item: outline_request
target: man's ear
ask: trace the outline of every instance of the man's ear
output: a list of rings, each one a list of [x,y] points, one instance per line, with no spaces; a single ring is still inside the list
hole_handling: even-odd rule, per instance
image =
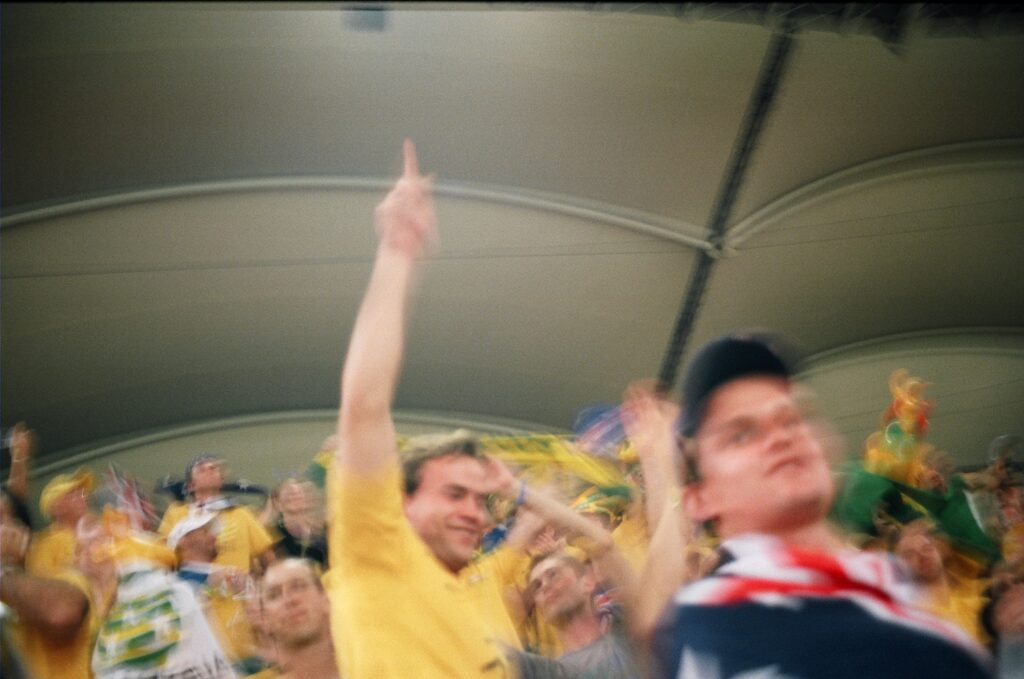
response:
[[[713,516],[713,511],[707,499],[702,484],[699,482],[688,484],[682,491],[682,505],[688,517],[696,523],[702,523],[710,520]]]

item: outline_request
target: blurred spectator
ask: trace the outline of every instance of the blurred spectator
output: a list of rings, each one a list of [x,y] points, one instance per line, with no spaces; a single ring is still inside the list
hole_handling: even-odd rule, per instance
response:
[[[75,565],[76,533],[80,523],[96,521],[90,507],[90,495],[95,486],[94,474],[84,469],[79,469],[71,474],[56,475],[43,489],[40,498],[40,510],[43,516],[51,519],[51,524],[45,529],[34,534],[26,559],[26,570],[33,575],[49,577]]]
[[[1024,679],[1024,585],[1013,569],[1001,566],[995,569],[992,586],[986,593],[988,600],[981,614],[981,619],[985,629],[992,640],[992,648],[997,660],[997,675],[1002,679]]]
[[[273,559],[272,545],[274,541],[249,508],[222,494],[224,483],[223,466],[220,460],[208,454],[202,454],[193,459],[187,466],[185,472],[185,490],[190,499],[187,503],[173,503],[168,507],[158,530],[160,534],[166,537],[178,522],[192,512],[204,511],[217,513],[221,529],[218,536],[218,554],[215,561],[218,565],[231,566],[248,573],[254,564],[261,568]]]
[[[10,455],[10,466],[7,484],[2,493],[2,502],[9,503],[14,516],[25,526],[31,528],[33,524],[27,507],[28,487],[28,471],[29,463],[36,450],[37,444],[34,434],[24,423],[19,422],[11,429],[5,442]]]
[[[323,571],[327,565],[327,550],[322,509],[318,500],[318,494],[312,483],[306,480],[292,477],[282,482],[270,500],[276,515],[268,527],[275,538],[274,551],[278,558],[295,557],[308,559],[316,563]]]
[[[190,586],[170,572],[176,560],[173,552],[151,534],[133,529],[127,513],[107,507],[99,524],[83,545],[81,557],[83,564],[93,563],[99,572],[105,568],[117,576],[116,592],[98,628],[92,661],[93,671],[97,679],[158,679],[172,677],[200,677],[204,679],[235,679],[235,674],[223,653]]]
[[[16,655],[15,669],[22,661],[35,679],[87,679],[91,677],[90,664],[94,618],[91,614],[90,600],[92,592],[87,578],[68,564],[62,568],[52,567],[43,575],[32,575],[23,569],[30,538],[30,532],[4,503],[0,508],[0,560],[2,567],[0,578],[0,601],[13,612],[13,617],[4,616],[4,632],[15,648],[5,648],[5,653]]]
[[[175,525],[167,539],[167,546],[174,550],[178,565],[177,576],[192,587],[195,596],[228,660],[244,675],[261,669],[263,665],[256,652],[254,635],[246,613],[246,604],[251,595],[250,576],[236,567],[214,564],[218,552],[217,537],[220,530],[216,512],[199,511],[188,515]]]
[[[330,679],[339,677],[330,628],[330,605],[314,563],[305,559],[287,558],[270,565],[261,581],[259,594],[265,627],[270,638],[276,647],[277,667],[268,669],[255,675],[256,679]]]
[[[950,545],[927,519],[920,519],[905,526],[900,532],[894,546],[894,553],[903,560],[913,581],[921,588],[921,605],[934,614],[959,626],[981,644],[989,642],[980,621],[980,613],[986,602],[982,592],[985,584],[976,578],[958,578],[951,570],[953,552]]]
[[[772,340],[736,335],[719,338],[702,347],[690,362],[683,383],[683,451],[687,476],[681,503],[692,521],[709,523],[722,539],[720,566],[709,575],[684,586],[676,595],[662,627],[655,635],[655,656],[663,676],[685,678],[746,675],[860,677],[946,677],[953,679],[990,676],[990,660],[963,632],[907,605],[890,556],[850,550],[826,517],[836,492],[821,426],[807,417],[793,385],[790,369]]]
[[[597,578],[589,568],[576,558],[563,552],[557,552],[534,560],[529,576],[537,607],[544,618],[556,628],[564,653],[557,659],[565,668],[569,676],[581,679],[635,679],[642,676],[627,637],[621,610],[614,606],[599,610],[594,601],[597,587]]]
[[[217,521],[216,554],[211,563],[216,568],[210,572],[215,581],[209,583],[216,595],[211,598],[213,608],[225,638],[224,649],[232,663],[239,664],[247,671],[259,666],[255,638],[245,612],[245,597],[250,595],[246,586],[239,584],[249,582],[248,575],[253,567],[261,569],[273,560],[272,539],[249,507],[240,504],[222,494],[224,483],[223,467],[220,460],[210,455],[204,454],[196,457],[187,466],[185,472],[185,489],[190,498],[189,503],[173,503],[167,508],[159,529],[160,534],[169,537],[177,525],[189,517],[201,514],[215,514]]]

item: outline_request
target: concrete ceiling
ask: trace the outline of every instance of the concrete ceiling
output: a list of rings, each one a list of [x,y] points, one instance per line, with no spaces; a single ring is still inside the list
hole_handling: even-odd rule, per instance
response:
[[[104,440],[206,419],[337,406],[337,374],[373,253],[372,211],[398,170],[401,139],[415,139],[423,168],[436,173],[442,249],[426,273],[413,320],[397,408],[523,421],[545,429],[569,429],[577,412],[596,401],[615,401],[628,381],[658,373],[699,251],[716,257],[688,347],[735,328],[768,327],[793,336],[809,354],[808,376],[855,451],[888,403],[886,376],[900,366],[933,383],[927,394],[937,402],[931,440],[964,464],[980,461],[994,436],[1024,432],[1024,36],[1011,19],[975,20],[974,30],[937,30],[937,20],[904,19],[897,42],[863,30],[798,24],[791,52],[729,217],[721,250],[708,241],[707,228],[774,30],[771,17],[740,21],[720,11],[666,13],[650,6],[379,5],[370,15],[321,4],[3,4],[2,12],[2,184],[2,415],[4,426],[24,419],[40,433],[43,459],[52,462]]]

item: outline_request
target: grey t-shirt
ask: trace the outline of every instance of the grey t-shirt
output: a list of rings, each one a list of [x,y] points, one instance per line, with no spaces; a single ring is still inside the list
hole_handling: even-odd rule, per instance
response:
[[[643,679],[644,675],[637,664],[632,647],[626,636],[620,610],[616,608],[611,608],[608,631],[592,643],[584,647],[564,654],[558,658],[559,663],[564,667],[568,676],[573,679]]]

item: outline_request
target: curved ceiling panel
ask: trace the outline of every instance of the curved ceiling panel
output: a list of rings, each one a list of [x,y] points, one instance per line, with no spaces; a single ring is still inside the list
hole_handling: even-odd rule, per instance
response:
[[[257,192],[204,193],[116,205],[18,224],[4,230],[3,419],[26,419],[45,434],[48,447],[63,448],[117,434],[205,418],[290,409],[336,407],[338,374],[347,336],[369,273],[373,250],[372,213],[381,191],[332,189],[264,188]],[[689,246],[630,228],[582,218],[568,210],[448,196],[441,190],[438,202],[442,247],[427,276],[410,333],[407,368],[398,397],[398,407],[489,414],[543,423],[552,428],[569,428],[576,411],[591,400],[615,398],[629,378],[653,371],[694,251]]]
[[[770,205],[730,231],[726,244],[737,244],[732,255],[719,263],[700,324],[705,334],[717,332],[738,318],[746,325],[788,329],[814,353],[875,337],[917,330],[981,327],[1019,327],[1023,318],[1024,280],[1017,274],[1024,249],[1024,145],[1017,140],[995,144],[973,144],[891,158],[825,178]]]
[[[388,9],[371,17],[339,10],[338,4],[0,4],[2,267],[2,419],[25,419],[41,434],[45,461],[64,449],[151,428],[246,414],[337,407],[337,371],[373,253],[372,212],[387,183],[368,178],[395,176],[401,139],[414,138],[425,170],[438,172],[442,250],[422,281],[397,406],[406,409],[476,413],[567,429],[578,410],[598,400],[616,400],[628,381],[657,372],[699,249],[716,254],[704,232],[724,185],[741,188],[728,220],[735,248],[715,264],[690,345],[736,327],[767,326],[795,336],[814,353],[906,332],[1024,328],[1021,141],[1024,137],[1024,41],[1017,17],[1005,32],[975,17],[963,25],[983,31],[939,31],[960,20],[928,8],[894,17],[894,30],[856,30],[857,6],[844,6],[840,24],[802,19],[823,9],[803,7],[789,58],[745,174],[724,178],[779,13],[747,4],[733,24],[729,4],[679,18],[659,7],[589,11],[574,5],[374,5]],[[958,422],[975,443],[993,433],[981,418]]]

